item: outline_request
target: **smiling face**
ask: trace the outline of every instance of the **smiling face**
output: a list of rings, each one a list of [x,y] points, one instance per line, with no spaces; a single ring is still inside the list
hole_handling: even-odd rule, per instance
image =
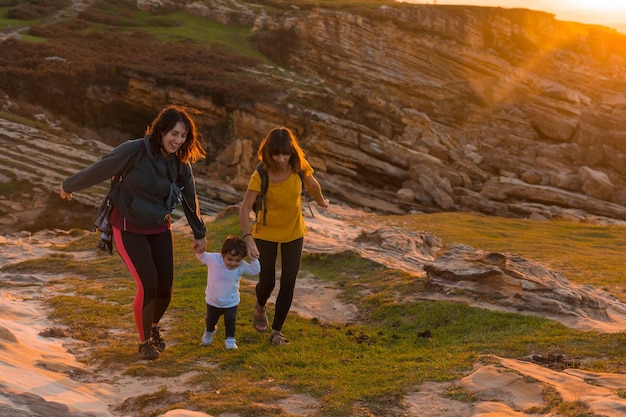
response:
[[[242,264],[243,258],[242,256],[238,255],[234,255],[230,253],[225,253],[227,254],[222,254],[223,260],[225,265],[227,269],[232,270],[236,269],[237,268]]]
[[[276,169],[279,170],[289,169],[290,167],[290,162],[291,154],[279,153],[280,154],[276,154],[272,155],[272,158],[275,164]]]
[[[162,139],[162,147],[163,151],[167,154],[175,154],[180,147],[186,141],[187,137],[187,130],[185,126],[182,122],[177,122],[173,129],[163,134]]]

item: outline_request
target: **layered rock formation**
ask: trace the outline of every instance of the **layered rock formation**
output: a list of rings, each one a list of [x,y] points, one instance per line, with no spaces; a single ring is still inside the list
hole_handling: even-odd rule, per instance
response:
[[[128,73],[124,96],[115,98],[139,109],[174,101],[196,107],[202,112],[197,121],[204,126],[222,126],[218,134],[209,134],[210,164],[196,167],[202,178],[202,192],[218,206],[238,202],[256,162],[255,151],[262,137],[273,127],[284,124],[296,131],[327,194],[333,199],[380,212],[399,214],[418,211],[471,210],[493,215],[586,221],[597,216],[626,221],[626,141],[626,100],[622,93],[626,84],[625,36],[606,28],[557,21],[551,14],[529,10],[456,6],[412,5],[382,2],[378,7],[301,7],[217,0],[186,4],[186,10],[220,24],[246,26],[255,33],[254,40],[260,51],[277,64],[248,68],[251,77],[282,87],[279,95],[253,103],[219,102],[180,88],[164,88],[148,77]],[[145,11],[159,9],[162,2],[143,1],[136,4]],[[110,100],[103,91],[93,90],[91,100]]]
[[[323,184],[334,197],[378,211],[400,213],[416,210],[475,210],[489,214],[543,218],[585,219],[590,214],[626,220],[625,170],[626,102],[622,93],[625,83],[626,65],[622,35],[608,29],[557,21],[552,14],[525,10],[419,5],[383,5],[372,10],[290,9],[280,11],[241,9],[227,13],[216,1],[214,9],[193,4],[189,9],[222,23],[246,24],[278,45],[260,44],[268,55],[278,60],[279,53],[290,72],[283,75],[285,97],[282,103],[259,103],[252,109],[230,111],[233,141],[211,167],[211,172],[241,188],[254,163],[253,147],[267,130],[278,123],[296,129]]]

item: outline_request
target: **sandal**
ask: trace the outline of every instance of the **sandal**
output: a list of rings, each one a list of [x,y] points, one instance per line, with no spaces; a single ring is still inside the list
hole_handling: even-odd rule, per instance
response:
[[[270,343],[277,346],[285,345],[290,343],[290,341],[284,337],[284,336],[281,332],[276,330],[272,330],[272,331],[269,338]]]
[[[254,311],[253,324],[255,329],[260,332],[266,332],[268,329],[268,321],[266,311],[266,307],[264,306],[262,307],[256,303]]]

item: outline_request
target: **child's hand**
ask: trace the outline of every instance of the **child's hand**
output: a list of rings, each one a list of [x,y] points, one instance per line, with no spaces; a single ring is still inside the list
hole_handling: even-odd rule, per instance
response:
[[[195,239],[194,238],[192,247],[194,252],[198,254],[204,253],[206,249],[206,238],[201,238],[203,239]]]

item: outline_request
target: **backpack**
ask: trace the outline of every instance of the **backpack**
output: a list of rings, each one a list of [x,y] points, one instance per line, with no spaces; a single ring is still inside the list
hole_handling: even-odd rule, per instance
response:
[[[92,228],[92,232],[99,230],[102,234],[102,238],[98,245],[98,248],[106,251],[110,254],[112,254],[112,227],[110,223],[110,218],[113,206],[111,195],[121,183],[125,177],[134,167],[144,153],[145,145],[143,139],[139,144],[132,160],[125,166],[121,172],[111,178],[110,190],[109,191],[100,204]]]
[[[166,162],[166,174],[171,183],[170,186],[170,191],[165,201],[166,207],[172,212],[184,199],[182,192],[184,188],[182,184],[182,162],[177,159],[177,163],[176,168],[177,174],[175,180],[173,178],[169,169]]]
[[[257,196],[255,201],[252,206],[252,209],[255,214],[257,223],[259,220],[259,212],[262,212],[262,224],[265,225],[266,223],[266,216],[267,212],[266,201],[266,195],[269,185],[269,176],[262,162],[259,162],[256,168],[256,170],[259,174],[261,178],[261,192]],[[298,175],[300,176],[302,187],[302,193],[306,191],[304,184],[304,174],[302,170],[298,170]],[[311,211],[312,215],[314,213]]]

